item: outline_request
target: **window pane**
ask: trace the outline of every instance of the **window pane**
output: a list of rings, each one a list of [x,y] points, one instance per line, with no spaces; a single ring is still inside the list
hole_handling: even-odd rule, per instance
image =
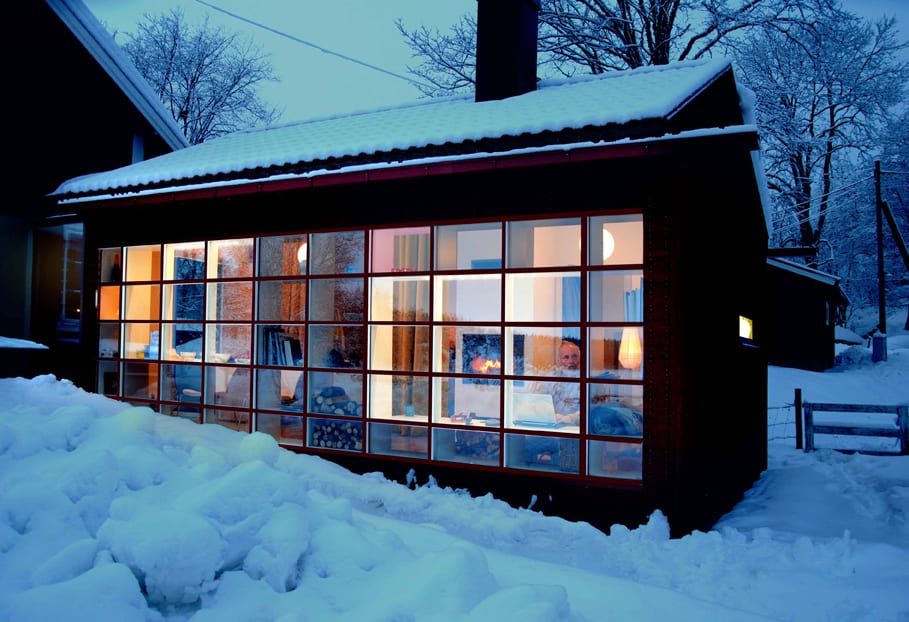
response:
[[[589,344],[590,352],[588,373],[591,378],[617,378],[638,380],[642,378],[643,362],[643,327],[626,326],[628,327],[597,327],[589,329]]]
[[[104,283],[107,282],[116,283],[122,281],[121,249],[119,247],[111,249],[102,249],[100,253],[100,260],[99,264],[100,274],[100,282]]]
[[[246,239],[218,240],[209,242],[207,267],[208,266],[208,278],[225,278],[248,277],[253,276],[254,256],[254,247],[253,238]]]
[[[124,319],[131,320],[156,320],[160,318],[161,290],[161,285],[132,285],[123,287],[124,297]]]
[[[258,284],[258,320],[278,322],[284,321],[301,322],[305,320],[307,295],[307,283],[303,280],[289,280],[285,281],[263,281]]]
[[[302,371],[266,369],[258,369],[256,373],[256,397],[255,406],[261,409],[302,411],[302,393],[296,394],[298,383],[302,392]]]
[[[505,351],[512,354],[511,359],[506,354],[505,363],[505,373],[517,375],[555,376],[561,375],[578,376],[574,361],[575,357],[579,365],[583,364],[584,356],[577,339],[573,336],[578,329],[570,327],[522,327],[506,327],[506,344]]]
[[[413,419],[421,421],[428,421],[428,395],[429,383],[427,378],[399,375],[384,375],[374,374],[369,376],[369,402],[368,417],[381,419],[394,418]]]
[[[506,278],[506,317],[507,321],[566,322],[576,323],[580,321],[580,272],[561,272],[559,273],[527,274],[509,274]]]
[[[131,323],[124,325],[124,351],[123,355],[125,358],[142,359],[157,359],[159,356],[159,344],[160,336],[158,323]]]
[[[363,231],[342,231],[344,232],[311,234],[310,239],[310,274],[329,274],[360,273],[364,271],[365,236]]]
[[[312,367],[345,368],[362,368],[363,364],[362,352],[363,342],[363,330],[361,326],[334,325],[310,325],[308,336],[308,365]]]
[[[98,385],[96,391],[98,393],[107,396],[119,396],[119,380],[118,363],[113,361],[99,362],[97,372]]]
[[[249,408],[251,401],[251,376],[249,367],[216,366],[208,364],[205,368],[205,383],[206,403],[241,408]]]
[[[116,320],[120,319],[120,298],[121,286],[102,286],[99,291],[99,320]]]
[[[217,424],[232,430],[248,432],[249,426],[249,412],[223,408],[204,408],[204,423],[210,423]]]
[[[126,255],[124,264],[125,276],[125,281],[141,281],[160,280],[161,274],[161,249],[159,245],[151,245],[147,246],[135,246],[126,248]]]
[[[512,428],[537,429],[557,429],[564,432],[579,433],[580,411],[580,381],[560,380],[526,382],[506,380],[506,426]]]
[[[308,248],[308,235],[302,234],[285,236],[265,237],[259,239],[259,260],[258,276],[306,275]]]
[[[439,321],[453,321],[498,322],[501,318],[501,275],[460,275],[458,276],[436,276],[434,287],[434,320]]]
[[[166,244],[164,248],[165,258],[164,276],[165,280],[202,280],[205,275],[205,243],[200,241],[186,243]]]
[[[643,433],[643,387],[639,385],[595,384],[588,384],[588,433],[593,434],[611,436],[624,436],[641,437]]]
[[[589,265],[608,265],[639,264],[643,263],[643,216],[639,214],[593,217],[589,221]]]
[[[429,316],[429,276],[421,277],[375,277],[370,279],[370,319],[374,321],[427,321]]]
[[[101,358],[115,358],[119,357],[119,351],[120,323],[106,323],[99,325],[99,343],[98,356]]]
[[[309,373],[308,393],[309,397],[305,409],[309,412],[351,417],[361,417],[363,413],[363,375],[334,372],[324,372],[318,371]]]
[[[497,466],[499,461],[501,438],[499,432],[488,432],[476,430],[464,430],[434,429],[433,434],[433,459],[471,464],[481,464]]]
[[[428,455],[428,436],[426,428],[414,426],[369,423],[369,454],[403,455],[425,459]]]
[[[188,284],[167,284],[163,286],[163,320],[190,320],[201,321],[204,317],[204,287],[202,283],[192,283]]]
[[[305,334],[302,326],[272,325],[262,325],[257,328],[257,364],[262,365],[290,367],[303,365],[304,339]]]
[[[487,427],[498,427],[500,423],[501,380],[484,380],[482,384],[477,384],[466,378],[443,378],[435,377],[434,381],[434,401],[433,420],[438,423]]]
[[[207,320],[252,320],[252,282],[246,281],[244,282],[211,283],[208,285]]]
[[[252,350],[251,339],[251,326],[247,324],[208,324],[206,328],[206,337],[205,360],[210,361],[242,359],[248,361]]]
[[[507,267],[514,268],[571,266],[580,266],[581,238],[580,218],[565,218],[559,219],[511,222],[507,224],[508,246],[508,260]]]
[[[256,424],[256,430],[272,436],[278,442],[284,445],[303,446],[304,424],[303,417],[289,414],[283,414],[257,413],[255,418]]]
[[[428,371],[429,365],[429,326],[419,326],[382,325],[370,327],[370,369],[398,371]]]
[[[590,440],[588,444],[588,473],[593,476],[610,477],[638,480],[642,478],[642,459],[643,449],[641,444],[606,441],[596,441]]]
[[[376,230],[372,232],[372,251],[371,272],[391,272],[424,271],[429,269],[429,227],[414,227],[408,228]]]
[[[361,451],[363,445],[362,422],[332,419],[309,418],[308,423],[307,446],[316,448],[355,452]]]
[[[579,439],[550,436],[535,436],[520,434],[506,434],[506,466],[514,468],[558,472],[579,473]]]
[[[182,323],[163,323],[162,328],[163,333],[162,346],[162,358],[169,360],[201,360],[203,341],[202,324]]]
[[[355,278],[323,279],[313,279],[309,281],[310,292],[309,311],[311,321],[327,321],[362,322],[364,315],[364,282],[362,277]]]
[[[643,322],[643,272],[639,270],[611,271],[590,272],[589,277],[589,320],[593,322],[601,321],[606,322]]]
[[[499,376],[502,372],[502,347],[501,334],[497,328],[483,327],[444,326],[434,328],[436,360],[433,371],[441,372],[471,374],[484,376],[471,380],[477,384],[483,384],[486,376]]]
[[[436,237],[435,268],[439,270],[474,270],[500,268],[502,264],[502,240],[500,223],[474,223],[468,224],[436,227],[435,232]]]
[[[151,399],[156,399],[157,395],[158,377],[158,368],[157,364],[134,362],[129,362],[123,364],[123,369],[124,373],[123,377],[122,396],[126,398],[133,398],[146,400]]]

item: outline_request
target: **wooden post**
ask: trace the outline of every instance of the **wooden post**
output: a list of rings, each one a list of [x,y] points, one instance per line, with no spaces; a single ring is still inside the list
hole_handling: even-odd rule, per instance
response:
[[[813,404],[803,404],[804,420],[804,429],[805,435],[804,450],[807,452],[815,450],[814,443],[814,433],[813,410]]]
[[[883,239],[883,214],[881,188],[881,176],[880,161],[876,161],[874,171],[876,198],[875,210],[876,214],[877,260],[878,274],[878,333],[872,337],[872,362],[879,362],[887,359],[887,348],[886,341],[887,337],[885,279]]]
[[[897,410],[898,425],[900,430],[900,452],[903,456],[909,454],[909,405],[900,405]]]
[[[803,449],[802,421],[802,390],[799,388],[795,388],[795,425],[796,445],[796,449]]]

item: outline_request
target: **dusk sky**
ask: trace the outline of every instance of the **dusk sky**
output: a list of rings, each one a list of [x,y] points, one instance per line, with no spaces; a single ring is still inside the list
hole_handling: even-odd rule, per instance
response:
[[[477,0],[384,0],[380,2],[360,0],[335,0],[328,2],[309,0],[259,0],[253,9],[247,0],[84,0],[85,5],[110,29],[123,33],[132,32],[144,13],[156,15],[180,6],[191,22],[201,22],[207,12],[211,25],[222,25],[230,31],[248,32],[268,55],[281,82],[263,85],[262,96],[284,110],[283,122],[381,107],[420,99],[420,93],[408,79],[407,65],[416,63],[394,23],[399,17],[409,31],[426,24],[445,32],[463,15],[475,11]],[[846,0],[844,4],[863,16],[896,16],[903,33],[909,33],[909,2],[905,0]]]

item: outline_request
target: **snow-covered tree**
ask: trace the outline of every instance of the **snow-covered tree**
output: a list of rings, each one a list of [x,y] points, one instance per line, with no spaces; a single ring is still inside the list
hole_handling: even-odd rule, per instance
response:
[[[825,223],[838,194],[862,177],[867,180],[873,171],[869,162],[876,157],[881,135],[901,103],[905,102],[909,65],[899,60],[898,52],[907,44],[897,42],[894,19],[886,17],[871,23],[841,9],[837,2],[819,1],[814,8],[815,19],[783,30],[767,29],[750,34],[735,49],[739,80],[757,94],[757,119],[760,130],[765,170],[772,193],[775,213],[774,244],[819,247],[825,240]]]
[[[207,139],[242,129],[273,123],[279,116],[279,110],[268,105],[259,97],[257,89],[263,82],[276,80],[268,59],[252,42],[222,28],[210,27],[207,19],[200,25],[188,24],[181,9],[173,9],[168,13],[153,15],[145,14],[136,33],[128,36],[128,41],[122,46],[137,68],[169,110],[191,144],[200,143]]]
[[[773,24],[779,27],[798,17],[799,0],[624,0],[542,0],[539,16],[538,54],[541,76],[569,76],[579,73],[597,74],[612,70],[634,68],[708,56],[734,34]],[[433,96],[473,90],[475,70],[476,17],[466,14],[445,34],[436,29],[424,27],[408,30],[400,20],[395,24],[420,64],[408,68],[424,85],[421,89],[425,95]]]

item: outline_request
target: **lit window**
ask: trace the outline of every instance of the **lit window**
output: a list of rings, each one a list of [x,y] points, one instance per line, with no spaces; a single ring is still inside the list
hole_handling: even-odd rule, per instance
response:
[[[739,315],[739,335],[742,339],[753,340],[753,321],[749,318]]]

